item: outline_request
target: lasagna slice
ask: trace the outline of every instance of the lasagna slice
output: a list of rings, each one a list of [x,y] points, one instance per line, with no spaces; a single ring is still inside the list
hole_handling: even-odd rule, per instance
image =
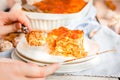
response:
[[[58,29],[56,29],[49,33],[47,40],[48,44],[48,45],[51,49],[49,50],[51,50],[50,54],[53,55],[62,56],[69,57],[82,58],[87,56],[87,53],[85,52],[83,42],[84,44],[84,37],[83,39],[84,34],[83,31],[79,30],[68,30],[67,28],[61,27]]]

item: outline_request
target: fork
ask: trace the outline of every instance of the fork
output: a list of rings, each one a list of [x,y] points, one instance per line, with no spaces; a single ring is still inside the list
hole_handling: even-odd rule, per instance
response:
[[[38,12],[38,8],[35,6],[34,6],[27,4],[27,1],[25,0],[21,0],[22,2],[22,9],[26,11],[33,12]]]
[[[23,33],[27,34],[29,31],[27,27],[23,25],[22,24],[22,29],[21,29]]]
[[[111,52],[116,52],[118,50],[114,49],[110,49],[112,50],[107,50],[99,52],[95,54],[88,56],[89,57],[98,55]],[[69,62],[75,61],[81,58],[73,58],[75,59],[66,60],[62,62],[58,63],[62,65],[64,64],[71,63]]]

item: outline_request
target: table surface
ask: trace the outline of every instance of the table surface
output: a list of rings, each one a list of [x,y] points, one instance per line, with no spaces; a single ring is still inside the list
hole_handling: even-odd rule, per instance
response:
[[[99,77],[95,77],[81,76],[50,76],[45,80],[120,80],[117,78],[113,78]]]

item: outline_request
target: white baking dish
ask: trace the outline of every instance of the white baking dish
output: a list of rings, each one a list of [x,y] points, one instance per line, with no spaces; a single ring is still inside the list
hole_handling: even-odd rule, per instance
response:
[[[93,4],[92,5],[93,0],[88,0],[88,2],[84,8],[79,12],[78,13],[64,14],[59,14],[45,13],[30,12],[25,12],[25,13],[29,19],[31,23],[31,27],[35,30],[40,30],[49,31],[55,28],[57,28],[61,26],[68,26],[71,22],[73,24],[75,22],[79,20],[80,21],[82,21],[83,18],[86,17],[86,16],[88,13]]]

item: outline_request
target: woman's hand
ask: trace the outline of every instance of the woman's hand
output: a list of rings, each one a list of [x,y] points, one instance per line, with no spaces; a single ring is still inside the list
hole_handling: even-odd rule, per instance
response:
[[[53,64],[48,66],[42,67],[38,67],[40,66],[30,63],[26,63],[14,60],[8,59],[7,59],[3,58],[5,59],[0,59],[0,80],[45,80],[45,77],[49,75],[54,73],[59,67],[59,65],[57,64]]]
[[[21,28],[21,24],[22,24],[28,28],[28,30],[32,30],[31,29],[29,21],[22,11],[20,10],[12,9],[14,10],[12,10],[9,12],[0,12],[0,27],[1,31],[0,29],[0,35],[3,36],[9,33],[14,32],[15,32]]]

